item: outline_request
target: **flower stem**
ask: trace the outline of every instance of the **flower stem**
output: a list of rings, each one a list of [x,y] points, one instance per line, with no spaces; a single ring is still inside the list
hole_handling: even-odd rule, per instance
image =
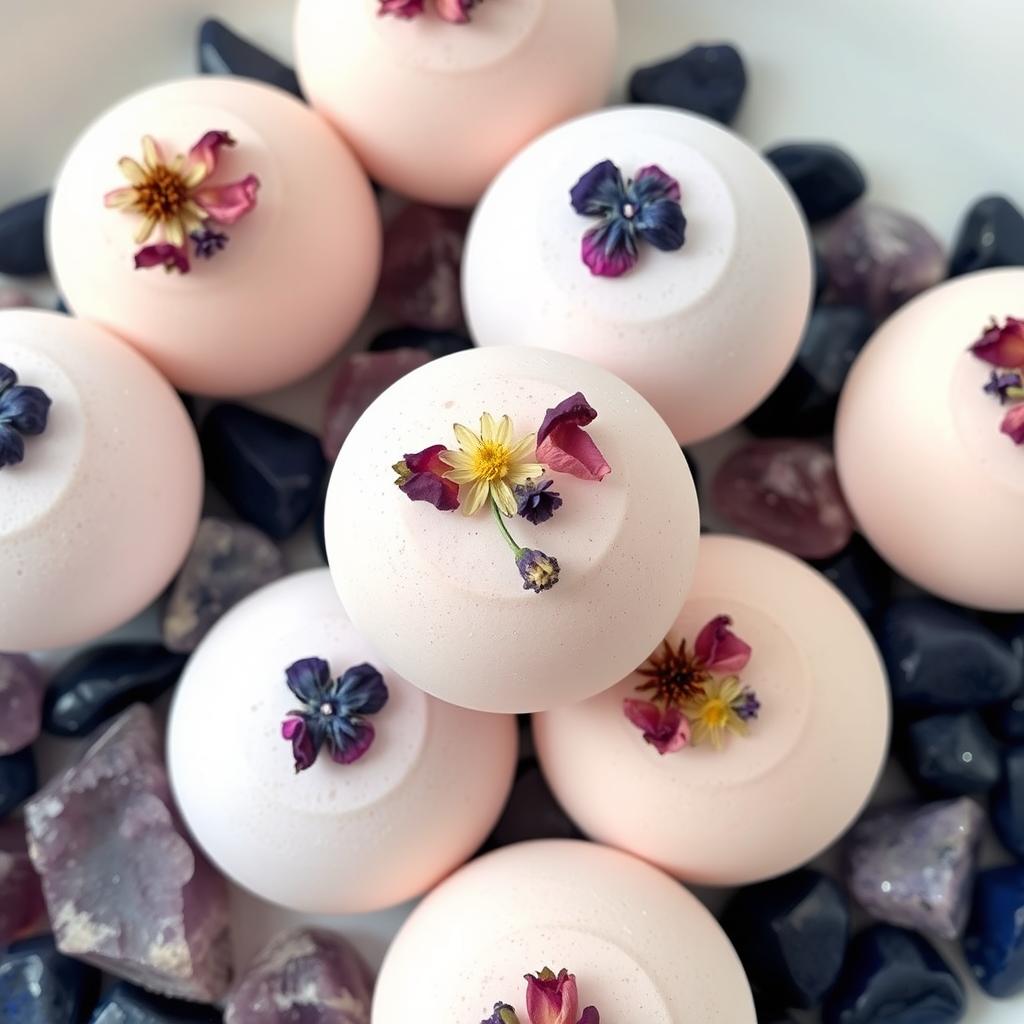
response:
[[[519,546],[513,538],[504,523],[502,515],[493,497],[491,497],[490,502],[495,518],[502,533],[517,559],[522,555],[524,549]]]

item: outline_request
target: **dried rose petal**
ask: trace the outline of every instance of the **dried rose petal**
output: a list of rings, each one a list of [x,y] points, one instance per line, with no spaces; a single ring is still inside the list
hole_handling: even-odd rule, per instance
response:
[[[536,975],[526,975],[527,985],[527,1008],[530,1024],[577,1024],[578,1004],[578,995],[575,977],[563,968],[556,977],[549,969],[545,968]]]
[[[582,393],[578,392],[547,411],[537,436],[537,459],[551,469],[587,480],[599,481],[611,472],[610,466],[590,436],[582,428],[590,424],[597,416],[597,412],[587,401]]]
[[[185,248],[165,242],[145,246],[134,255],[135,269],[146,269],[163,265],[167,271],[177,271],[183,274],[188,273],[190,269],[190,264]]]
[[[444,445],[434,445],[418,453],[404,455],[403,461],[397,464],[395,468],[400,475],[399,488],[413,501],[427,501],[442,511],[451,511],[459,508],[458,485],[452,481],[444,479],[443,474],[449,471],[450,467],[439,459],[440,454],[446,450]]]
[[[730,616],[719,615],[705,625],[695,641],[695,653],[705,668],[719,673],[734,673],[744,668],[749,661],[751,654],[751,647],[739,638],[728,628],[731,624]]]
[[[1000,327],[994,320],[990,326],[971,347],[971,351],[979,358],[997,367],[1009,369],[1024,367],[1024,320],[1011,317],[1007,317],[1005,324]]]
[[[1015,406],[1008,410],[1002,422],[1000,430],[1011,438],[1017,445],[1024,444],[1024,403]]]
[[[656,748],[662,755],[680,750],[688,744],[690,736],[690,727],[688,719],[678,708],[670,706],[664,709],[650,702],[628,698],[623,701],[624,714],[630,722],[642,731],[644,740]]]

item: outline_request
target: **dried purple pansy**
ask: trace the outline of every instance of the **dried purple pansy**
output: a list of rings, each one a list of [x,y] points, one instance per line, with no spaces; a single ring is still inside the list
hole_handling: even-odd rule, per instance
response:
[[[445,445],[433,445],[417,453],[407,454],[392,467],[397,476],[396,484],[412,501],[425,501],[442,511],[451,511],[459,508],[459,485],[443,477],[451,468],[440,460],[440,454],[446,450]]]
[[[589,434],[584,430],[598,415],[582,393],[577,392],[546,412],[537,436],[537,460],[553,470],[591,481],[600,481],[612,471],[609,464]]]
[[[1024,380],[1021,373],[1016,371],[1003,372],[992,370],[988,381],[983,388],[985,392],[998,398],[1001,405],[1010,400],[1024,399]]]
[[[24,437],[41,435],[46,429],[51,401],[48,395],[38,387],[19,385],[16,371],[0,363],[0,468],[17,465],[23,461],[25,452]]]
[[[685,242],[686,220],[680,204],[681,194],[679,183],[659,167],[652,165],[641,168],[634,179],[624,180],[620,169],[609,159],[597,164],[582,176],[570,192],[572,206],[581,215],[600,218],[599,223],[584,234],[581,247],[582,260],[595,276],[619,277],[633,269],[639,258],[639,241],[644,241],[662,251],[678,251]]]
[[[538,483],[530,479],[525,484],[516,486],[513,491],[517,504],[517,514],[536,526],[552,518],[556,510],[562,506],[563,500],[557,492],[550,490],[555,481],[548,480]]]
[[[365,717],[380,711],[388,701],[388,690],[379,671],[365,663],[350,668],[340,677],[332,679],[329,663],[316,657],[298,660],[286,669],[287,686],[302,703],[302,708],[290,712],[282,724],[282,736],[292,744],[296,773],[309,769],[325,745],[333,761],[341,764],[351,764],[363,756],[374,742],[375,730]]]

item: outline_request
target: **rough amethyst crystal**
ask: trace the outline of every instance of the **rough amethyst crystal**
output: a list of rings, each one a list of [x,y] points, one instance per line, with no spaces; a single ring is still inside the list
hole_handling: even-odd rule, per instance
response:
[[[25,806],[31,860],[40,875],[54,934],[61,951],[159,993],[206,1003],[222,998],[231,976],[227,896],[224,882],[187,840],[172,804],[159,736],[152,710],[139,704],[123,713],[87,751],[79,763],[54,780]]]
[[[369,1024],[373,977],[369,968],[349,942],[337,934],[322,929],[301,929],[276,936],[254,959],[237,983],[227,1001],[224,1024]]]
[[[978,805],[966,797],[954,800],[929,803],[919,807],[884,810],[868,814],[852,830],[847,841],[847,864],[849,889],[860,904],[876,918],[889,923],[918,930],[943,939],[955,940],[963,931],[969,910],[977,847],[985,817]]]
[[[43,897],[39,879],[29,859],[24,830],[20,822],[10,821],[0,825],[0,951],[4,948],[24,930],[40,918],[44,909]]]
[[[45,682],[40,671],[30,659],[21,655],[0,654],[0,756],[5,756],[21,750],[34,742],[40,733]]]

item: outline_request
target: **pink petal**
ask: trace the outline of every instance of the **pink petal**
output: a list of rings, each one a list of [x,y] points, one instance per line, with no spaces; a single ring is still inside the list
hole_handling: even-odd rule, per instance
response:
[[[1013,406],[1007,411],[1000,428],[1003,433],[1007,435],[1018,445],[1024,444],[1024,403]]]
[[[575,476],[582,479],[599,481],[611,472],[610,466],[590,436],[582,429],[596,418],[597,413],[581,393],[578,392],[546,413],[538,434],[537,461],[546,465],[553,470]]]
[[[746,666],[751,656],[751,647],[730,631],[731,618],[725,615],[719,615],[705,625],[696,639],[694,650],[696,655],[705,667],[713,671],[728,673],[737,672]]]
[[[575,976],[562,969],[557,976],[545,979],[534,975],[527,975],[527,1008],[530,1024],[576,1024],[578,1008],[578,995]]]
[[[464,23],[469,21],[468,8],[472,5],[464,0],[436,0],[436,5],[438,13],[444,20],[454,23]]]
[[[201,188],[193,194],[194,201],[205,210],[214,221],[224,225],[232,225],[256,206],[256,194],[260,185],[259,179],[251,174],[240,181],[224,185]]]
[[[380,0],[379,15],[393,14],[406,19],[412,18],[422,13],[424,9],[424,0]]]
[[[188,273],[190,269],[190,265],[187,253],[184,247],[177,247],[166,242],[147,246],[139,250],[135,255],[134,260],[136,269],[146,269],[162,265],[167,271],[177,271],[183,274]]]
[[[299,717],[290,717],[285,719],[282,725],[282,737],[287,740],[292,740],[296,734],[300,729],[304,728],[304,723]]]
[[[604,225],[599,224],[584,233],[581,244],[581,255],[584,262],[594,276],[617,278],[632,270],[638,261],[639,256],[635,243],[628,239],[617,245],[609,246],[607,241],[608,231]]]
[[[634,181],[641,186],[641,191],[649,198],[669,199],[677,202],[681,201],[681,189],[678,181],[657,165],[649,165],[642,168],[636,173]]]
[[[995,321],[971,347],[971,351],[979,358],[999,368],[1014,369],[1024,367],[1024,321],[1013,317],[1007,317],[1005,325],[1000,327]]]
[[[690,737],[690,722],[678,708],[670,707],[664,709],[650,702],[628,698],[623,700],[623,711],[628,720],[642,731],[644,740],[656,748],[661,755],[678,751],[688,744]]]
[[[368,722],[362,722],[358,729],[358,737],[353,743],[343,750],[331,747],[331,758],[337,763],[345,765],[353,763],[361,758],[369,749],[375,738],[375,730]]]
[[[190,151],[189,156],[193,163],[202,164],[206,169],[207,177],[216,169],[220,149],[225,146],[232,147],[236,145],[235,141],[227,131],[209,131],[203,135]]]

